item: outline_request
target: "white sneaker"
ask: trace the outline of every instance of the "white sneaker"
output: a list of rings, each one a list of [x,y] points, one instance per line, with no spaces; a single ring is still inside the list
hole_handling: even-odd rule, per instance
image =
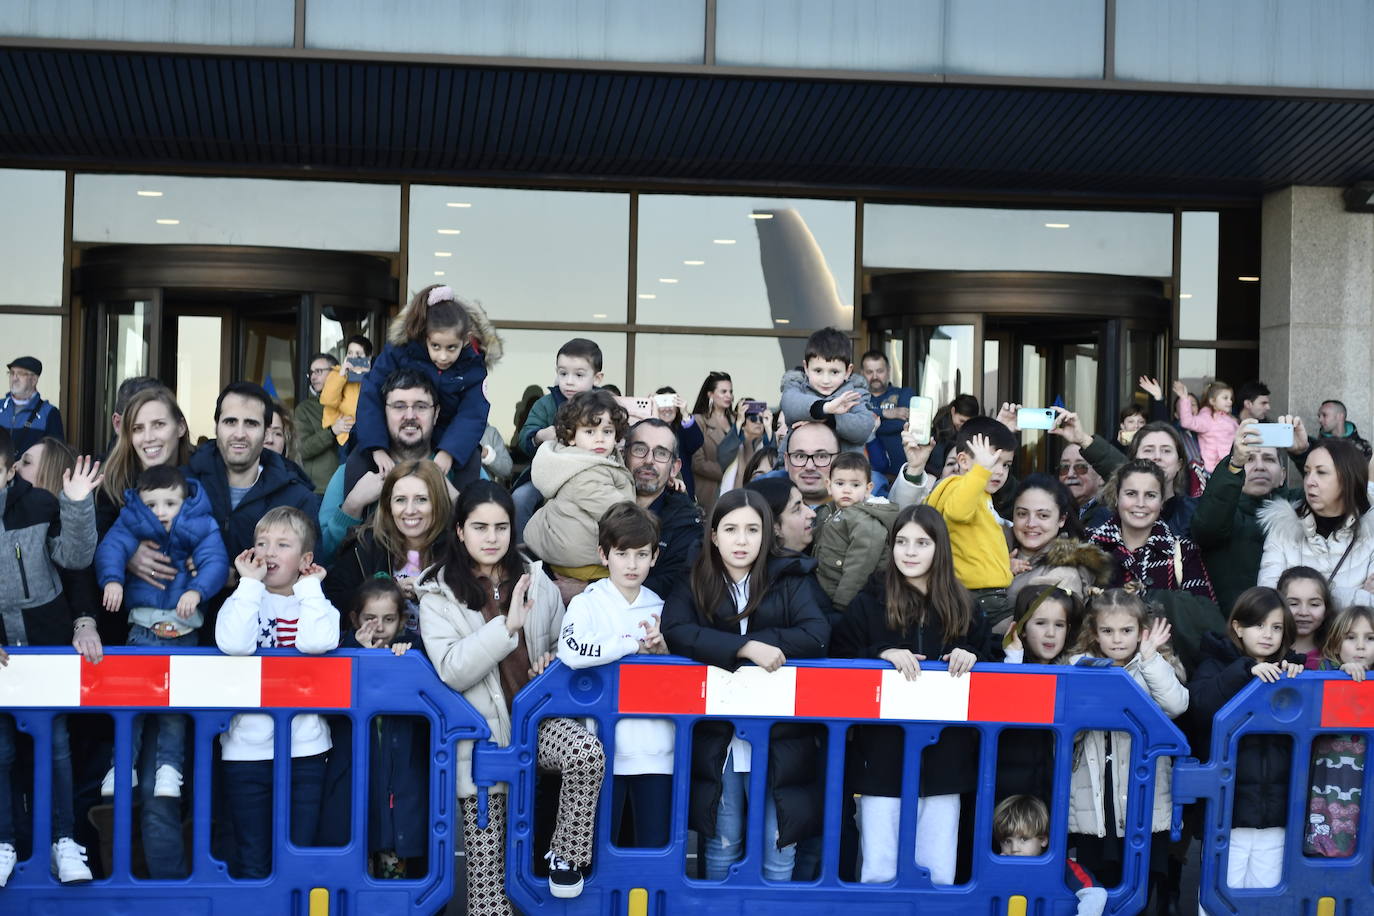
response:
[[[158,765],[155,775],[154,797],[180,798],[183,780],[182,773],[170,764]]]
[[[77,844],[72,838],[62,837],[51,847],[51,871],[62,884],[92,881],[92,874],[86,863],[87,857],[85,848]]]
[[[115,768],[111,767],[107,772],[102,779],[100,792],[103,797],[112,797],[114,793]],[[136,788],[138,784],[137,769],[131,771],[131,786]]]
[[[12,844],[6,843],[0,843],[0,888],[5,887],[9,878],[12,873],[17,860],[17,856],[15,848]]]

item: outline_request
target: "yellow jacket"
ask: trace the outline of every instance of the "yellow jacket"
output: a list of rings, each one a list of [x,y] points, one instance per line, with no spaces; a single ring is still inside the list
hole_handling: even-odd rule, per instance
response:
[[[928,499],[928,504],[941,513],[948,527],[956,575],[969,590],[1007,587],[1011,582],[1010,558],[1005,534],[992,508],[986,487],[991,475],[990,470],[976,464],[970,471],[941,481]]]
[[[347,367],[342,365],[330,370],[320,394],[319,399],[323,407],[322,424],[323,428],[329,428],[341,417],[356,417],[358,400],[362,382],[347,382]],[[349,433],[340,433],[335,436],[340,445],[346,444],[349,438]]]

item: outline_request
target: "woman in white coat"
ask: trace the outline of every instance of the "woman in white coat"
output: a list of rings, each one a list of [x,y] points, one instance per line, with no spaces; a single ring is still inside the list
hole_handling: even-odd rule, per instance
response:
[[[512,545],[511,531],[514,508],[509,492],[487,480],[467,486],[454,509],[459,545],[441,568],[427,570],[416,587],[427,654],[444,682],[459,692],[485,718],[495,743],[504,746],[512,740],[511,704],[518,691],[553,660],[564,610],[557,587],[538,562],[526,563]],[[599,741],[574,720],[550,718],[539,725],[538,767],[563,773],[558,823],[549,852],[551,893],[561,897],[575,896],[582,891],[582,872],[590,863],[596,800],[604,773],[604,753]],[[504,892],[505,867],[506,787],[501,783],[491,789],[488,828],[477,828],[477,790],[471,771],[473,741],[458,742],[457,793],[462,817],[468,869],[468,914],[507,916],[513,912]]]
[[[1266,534],[1257,585],[1275,587],[1284,570],[1297,566],[1310,566],[1327,578],[1333,596],[1340,608],[1356,604],[1374,604],[1374,516],[1368,491],[1369,471],[1365,457],[1358,447],[1343,439],[1320,439],[1307,454],[1303,483],[1304,500],[1295,506],[1277,498],[1262,506],[1257,516]]]

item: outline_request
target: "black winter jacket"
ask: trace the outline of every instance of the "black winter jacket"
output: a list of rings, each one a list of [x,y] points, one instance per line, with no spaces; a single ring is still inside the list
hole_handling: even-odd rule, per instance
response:
[[[395,564],[392,558],[377,545],[371,530],[363,529],[357,531],[341,546],[334,563],[329,566],[322,588],[326,598],[340,610],[345,619],[341,619],[341,625],[346,629],[351,626],[346,617],[357,589],[368,580],[379,574],[394,578]]]
[[[649,511],[659,519],[660,527],[657,561],[645,580],[646,587],[665,599],[685,580],[703,541],[703,527],[699,507],[686,495],[671,489],[666,489],[649,507]]]
[[[254,544],[254,530],[258,522],[268,510],[281,506],[290,506],[301,510],[309,518],[318,538],[319,497],[314,493],[313,484],[300,468],[274,452],[264,448],[259,459],[262,468],[260,476],[236,508],[231,507],[226,467],[213,439],[194,451],[185,470],[201,484],[210,500],[212,513],[219,525],[227,554],[231,561],[240,553]]]
[[[968,633],[948,638],[935,614],[929,615],[915,631],[899,632],[890,628],[887,621],[885,571],[878,571],[855,598],[836,633],[833,654],[852,658],[878,658],[887,649],[902,648],[935,661],[958,647],[981,657],[988,639],[984,617],[970,598],[973,615]],[[861,726],[855,729],[847,754],[846,791],[866,795],[901,797],[903,773],[915,768],[915,762],[904,765],[904,733],[898,726]],[[920,797],[937,796],[976,791],[977,783],[978,732],[972,728],[945,728],[937,742],[926,749],[920,762]]]
[[[62,645],[70,643],[75,615],[66,590],[71,582],[92,563],[96,542],[94,498],[90,496],[78,503],[37,488],[16,476],[7,487],[0,488],[0,641],[8,645]],[[94,615],[95,608],[81,608],[81,613]]]
[[[735,653],[748,641],[755,640],[780,648],[788,659],[824,658],[831,630],[815,597],[818,591],[814,584],[815,561],[801,556],[773,557],[768,562],[769,589],[747,621],[746,634],[740,634],[738,622],[723,621],[736,613],[728,595],[713,620],[707,620],[696,608],[689,581],[684,581],[665,602],[661,629],[670,651],[693,660],[733,671],[743,664]],[[779,849],[820,833],[822,823],[824,779],[822,743],[823,727],[801,723],[783,723],[771,729],[768,781],[777,808]],[[693,736],[689,827],[708,837],[716,835],[716,818],[722,793],[722,774],[734,730],[731,722],[706,720],[698,725]]]
[[[1293,742],[1284,736],[1268,734],[1242,736],[1237,749],[1233,827],[1262,828],[1286,826],[1288,822],[1287,807]],[[1188,683],[1189,703],[1183,722],[1194,755],[1204,762],[1210,758],[1214,718],[1221,708],[1254,679],[1251,673],[1256,661],[1242,653],[1228,637],[1207,631],[1202,638],[1202,659]],[[1302,665],[1302,657],[1290,652],[1286,659]]]

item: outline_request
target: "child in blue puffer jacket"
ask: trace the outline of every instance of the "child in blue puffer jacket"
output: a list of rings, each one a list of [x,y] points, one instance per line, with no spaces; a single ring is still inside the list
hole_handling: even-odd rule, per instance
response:
[[[95,571],[104,590],[102,605],[112,614],[127,602],[130,622],[128,646],[184,646],[196,643],[184,637],[198,631],[204,621],[199,605],[216,594],[226,583],[230,563],[205,490],[173,466],[157,466],[140,473],[135,488],[128,490],[120,514],[95,551]],[[157,716],[157,747],[154,796],[180,798],[184,757],[185,718],[177,715]],[[143,540],[155,542],[179,573],[164,589],[135,578],[125,591],[125,574],[128,561]],[[101,787],[104,795],[113,795],[113,769],[109,770]],[[136,758],[141,744],[141,720],[136,720],[133,740]]]

